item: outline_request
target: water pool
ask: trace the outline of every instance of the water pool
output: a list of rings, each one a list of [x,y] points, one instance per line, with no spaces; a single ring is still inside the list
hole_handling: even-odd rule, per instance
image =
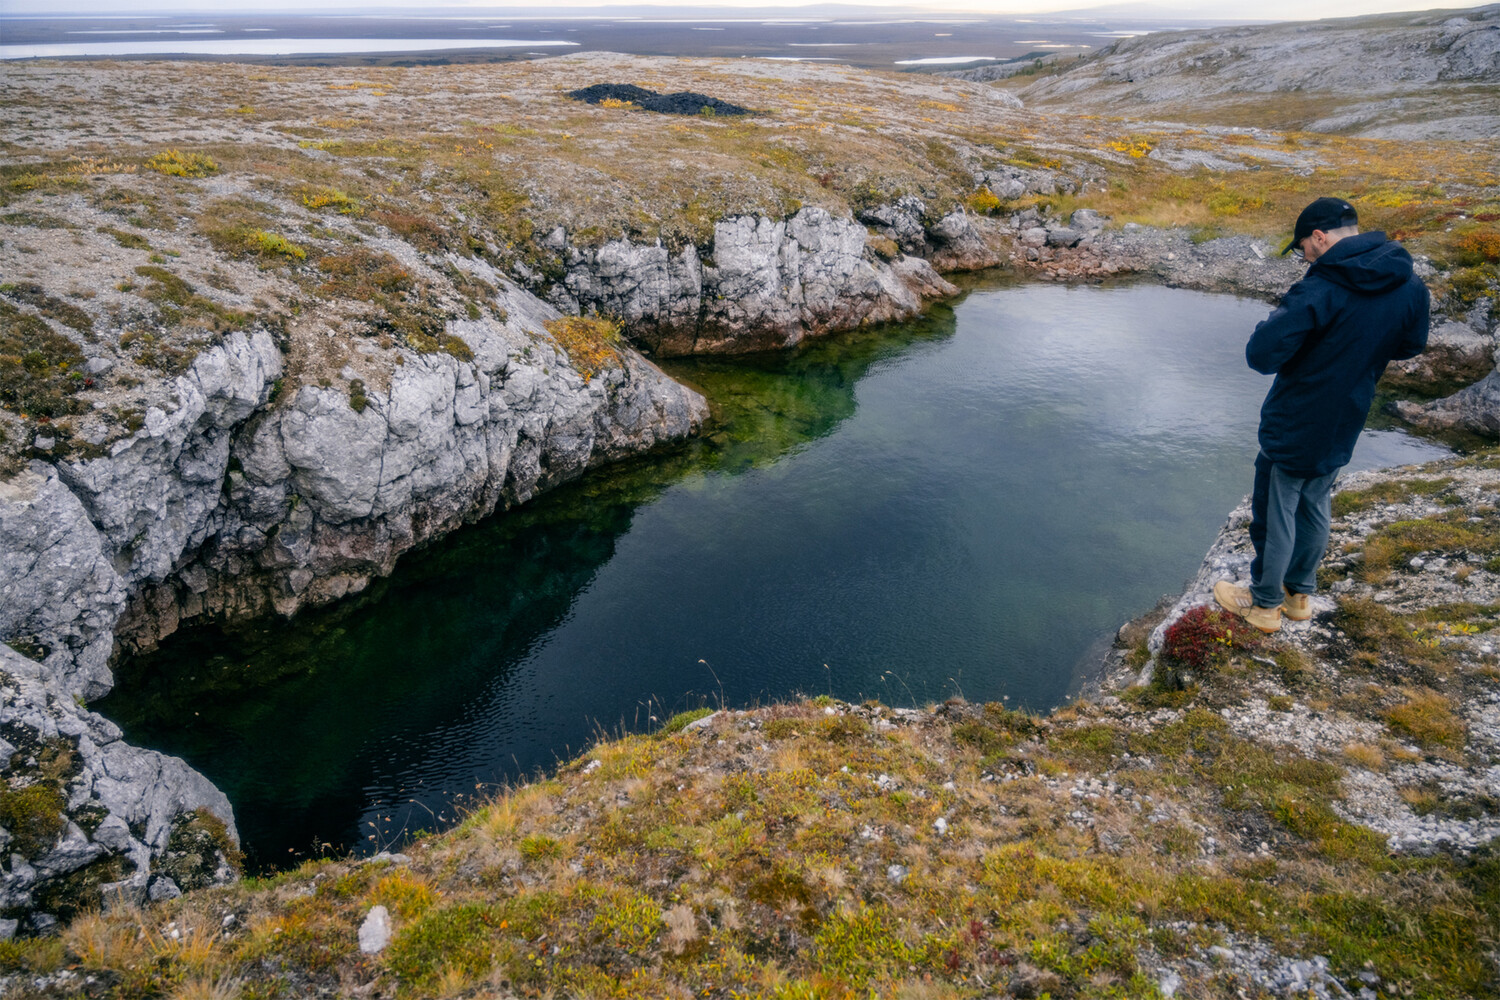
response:
[[[1258,406],[1270,381],[1244,366],[1243,341],[1269,308],[1262,302],[1149,286],[982,285],[917,322],[818,342],[792,355],[678,362],[671,373],[706,392],[719,418],[709,434],[685,448],[611,468],[405,558],[394,576],[343,605],[232,631],[189,629],[119,669],[119,687],[100,707],[136,742],[185,757],[228,793],[254,861],[274,865],[317,851],[382,847],[451,822],[471,796],[580,752],[602,731],[643,728],[699,704],[742,706],[805,693],[906,704],[955,695],[1045,710],[1060,702],[1093,662],[1089,651],[1192,574],[1226,514],[1250,488]],[[1392,432],[1366,432],[1355,462],[1366,466],[1436,458],[1440,450]]]

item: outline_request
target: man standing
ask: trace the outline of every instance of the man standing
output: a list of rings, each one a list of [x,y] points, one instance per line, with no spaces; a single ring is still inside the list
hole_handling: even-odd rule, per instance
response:
[[[1316,590],[1316,569],[1326,549],[1331,517],[1330,495],[1339,469],[1348,462],[1371,405],[1376,384],[1389,361],[1414,357],[1426,346],[1430,294],[1414,272],[1411,255],[1382,232],[1359,233],[1356,210],[1343,199],[1323,197],[1309,204],[1298,217],[1292,241],[1284,248],[1310,264],[1306,276],[1291,287],[1268,318],[1256,326],[1245,352],[1251,369],[1277,376],[1262,406],[1249,533],[1255,552],[1248,589],[1223,579],[1214,586],[1215,601],[1265,633],[1279,630],[1283,612],[1294,621],[1311,617],[1309,595]]]

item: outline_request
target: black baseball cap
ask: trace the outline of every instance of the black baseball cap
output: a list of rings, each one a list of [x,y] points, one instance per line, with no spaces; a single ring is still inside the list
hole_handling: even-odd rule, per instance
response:
[[[1283,248],[1282,255],[1286,255],[1315,230],[1328,231],[1358,224],[1357,212],[1351,204],[1341,198],[1321,197],[1309,204],[1297,217],[1293,239]]]

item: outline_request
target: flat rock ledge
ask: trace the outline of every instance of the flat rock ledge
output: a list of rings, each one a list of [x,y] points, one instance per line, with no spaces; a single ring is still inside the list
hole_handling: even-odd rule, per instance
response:
[[[1494,685],[1499,646],[1489,631],[1496,623],[1489,608],[1500,606],[1500,567],[1488,556],[1488,533],[1496,528],[1493,505],[1500,501],[1500,466],[1454,458],[1425,466],[1357,473],[1340,479],[1338,493],[1358,498],[1356,509],[1336,518],[1320,578],[1330,581],[1312,600],[1312,619],[1300,623],[1283,618],[1282,630],[1254,660],[1267,669],[1252,680],[1241,704],[1222,712],[1235,733],[1336,762],[1348,770],[1335,809],[1345,818],[1382,834],[1391,852],[1473,851],[1500,837],[1500,693]],[[1248,499],[1230,514],[1195,577],[1150,630],[1144,646],[1151,656],[1137,674],[1118,653],[1104,687],[1117,692],[1156,681],[1168,629],[1194,607],[1214,606],[1212,585],[1223,578],[1248,586],[1253,553],[1247,531],[1250,515]],[[1423,526],[1478,525],[1462,544],[1421,545],[1388,561],[1385,540]],[[1435,732],[1401,724],[1403,699],[1433,706],[1452,724],[1439,741]],[[1301,667],[1289,673],[1280,654],[1290,649]],[[1415,796],[1417,787],[1432,792],[1435,802]],[[1384,747],[1367,756],[1350,747]],[[1366,553],[1391,564],[1371,567]]]

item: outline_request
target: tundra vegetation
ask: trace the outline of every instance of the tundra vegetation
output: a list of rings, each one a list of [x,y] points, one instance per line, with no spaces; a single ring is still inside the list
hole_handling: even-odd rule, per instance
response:
[[[80,438],[77,412],[93,408],[102,419],[136,408],[131,389],[156,376],[175,373],[225,330],[257,323],[285,338],[291,384],[349,380],[344,363],[368,346],[464,352],[442,329],[445,319],[481,316],[494,308],[493,272],[518,276],[543,294],[566,274],[570,253],[615,240],[697,246],[711,264],[714,223],[729,215],[788,216],[803,206],[821,206],[842,217],[916,195],[932,222],[961,206],[979,219],[1036,210],[1056,219],[1090,207],[1116,225],[1186,227],[1203,239],[1238,233],[1281,240],[1298,208],[1316,194],[1339,193],[1357,204],[1367,228],[1384,228],[1434,264],[1436,295],[1456,314],[1500,297],[1500,210],[1496,139],[1403,141],[1203,123],[1145,125],[1122,117],[1015,109],[984,84],[928,76],[880,74],[832,66],[647,59],[590,54],[508,64],[362,69],[151,63],[13,65],[2,86],[9,117],[0,130],[0,244],[8,282],[0,291],[8,329],[0,363],[0,428],[6,469],[23,460],[40,424],[50,424],[58,454],[106,446],[122,427]],[[692,91],[731,99],[754,112],[740,117],[660,115],[633,105],[586,104],[565,96],[582,79],[628,82],[658,92]],[[1052,191],[1004,198],[985,180],[999,170],[1056,175]],[[78,372],[78,347],[119,357],[108,373]],[[378,389],[394,364],[393,356],[366,362],[353,376]],[[872,233],[871,254],[895,255],[889,239]]]
[[[1404,852],[1354,814],[1347,798],[1359,782],[1390,785],[1405,816],[1462,823],[1500,810],[1439,776],[1494,766],[1494,720],[1480,709],[1500,674],[1482,639],[1500,620],[1500,537],[1488,456],[1413,477],[1394,476],[1340,498],[1340,532],[1326,582],[1344,587],[1325,632],[1260,640],[1204,613],[1177,630],[1158,658],[1155,683],[1041,715],[954,701],[930,711],[815,701],[670,721],[656,733],[622,735],[475,810],[457,829],[380,860],[330,859],[151,906],[77,915],[57,936],[0,942],[7,995],[257,997],[325,995],[852,998],[1241,996],[1269,989],[1245,951],[1324,956],[1340,983],[1413,998],[1493,995],[1500,933],[1500,860],[1491,848]],[[1500,146],[1493,140],[1402,142],[1317,132],[1014,109],[982,83],[823,66],[592,55],[503,64],[357,69],[153,63],[8,66],[0,135],[0,476],[33,457],[87,456],[142,427],[137,387],[179,373],[224,331],[259,324],[282,342],[290,386],[340,383],[360,412],[407,351],[469,354],[447,321],[499,313],[494,276],[517,276],[543,294],[565,276],[569,251],[618,239],[711,249],[714,223],[732,214],[784,218],[808,205],[845,217],[913,194],[934,220],[961,206],[980,217],[1096,209],[1115,227],[1133,224],[1283,240],[1296,210],[1317,194],[1339,194],[1432,263],[1439,307],[1459,316],[1500,299]],[[714,95],[754,110],[749,116],[663,116],[622,101],[581,104],[564,93],[592,80]],[[570,317],[534,330],[588,376],[617,362],[618,323]],[[0,793],[0,817],[16,837],[55,837],[56,788],[40,779]],[[1392,584],[1439,564],[1467,598],[1402,604]],[[983,179],[1011,169],[1067,182],[1005,198]],[[380,905],[395,935],[379,952],[362,952],[357,931]],[[1339,739],[1301,743],[1274,733],[1328,730]],[[1120,654],[1134,668],[1150,658],[1143,642]]]

